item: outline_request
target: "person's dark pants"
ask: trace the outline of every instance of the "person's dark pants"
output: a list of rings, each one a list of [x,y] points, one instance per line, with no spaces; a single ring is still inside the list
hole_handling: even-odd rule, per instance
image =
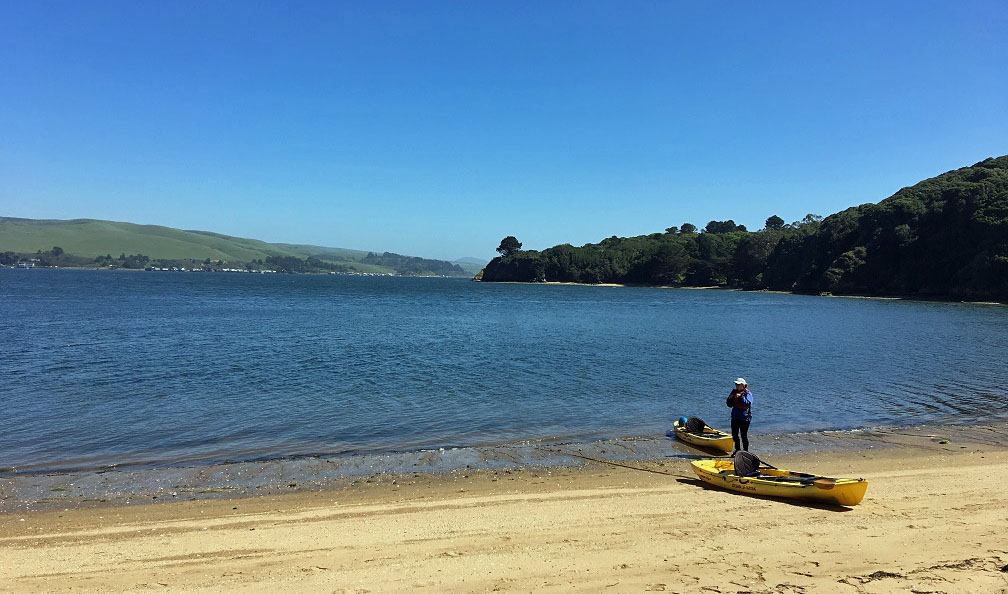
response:
[[[740,436],[741,438],[742,450],[748,451],[749,445],[747,434],[751,420],[741,420],[732,418],[731,421],[731,427],[735,450],[738,451],[740,448]]]

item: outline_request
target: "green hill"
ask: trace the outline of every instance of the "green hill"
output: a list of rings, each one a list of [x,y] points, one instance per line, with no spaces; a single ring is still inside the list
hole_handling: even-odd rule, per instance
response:
[[[309,245],[280,243],[268,244],[303,257],[313,256],[324,258],[330,258],[343,259],[348,258],[357,259],[365,257],[369,252],[365,251]]]
[[[826,218],[811,236],[787,238],[767,261],[769,287],[808,292],[825,291],[848,294],[908,295],[952,297],[968,299],[1008,299],[1008,156],[985,160],[917,183],[878,203],[849,208]]]
[[[702,231],[688,223],[649,235],[625,238],[615,236],[583,246],[560,245],[541,251],[499,248],[508,253],[489,262],[481,278],[486,281],[564,281],[588,283],[627,283],[676,286],[713,286],[818,293],[1008,301],[1008,156],[993,158],[919,182],[876,204],[862,204],[824,218],[812,215],[788,225],[778,216],[768,217],[765,228],[754,233],[731,221],[710,221]]]
[[[45,220],[0,218],[0,251],[11,251],[19,253],[32,253],[58,246],[68,253],[91,258],[105,254],[142,253],[152,258],[175,259],[206,259],[242,262],[274,255],[297,255],[292,251],[283,250],[261,241],[233,237],[207,232],[181,230],[160,226],[85,219],[65,220]]]
[[[319,246],[279,243],[274,244],[253,239],[234,237],[208,231],[182,230],[169,227],[87,219],[63,220],[43,220],[0,217],[0,252],[29,255],[60,248],[64,253],[58,261],[58,265],[77,265],[106,256],[142,254],[152,262],[202,262],[208,259],[238,267],[253,262],[293,265],[296,270],[334,271],[351,272],[466,276],[466,271],[448,262],[388,254],[378,255],[363,251]]]

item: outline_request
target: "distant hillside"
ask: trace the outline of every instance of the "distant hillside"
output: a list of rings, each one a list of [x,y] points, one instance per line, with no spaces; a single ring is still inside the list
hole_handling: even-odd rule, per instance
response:
[[[160,226],[87,219],[63,220],[45,220],[10,218],[0,218],[0,252],[11,252],[15,254],[34,254],[60,248],[59,265],[79,265],[112,256],[96,263],[104,267],[121,255],[143,255],[149,261],[180,262],[184,261],[201,262],[208,260],[237,267],[257,262],[264,266],[287,266],[302,270],[466,276],[468,271],[448,262],[388,254],[377,256],[364,251],[317,246],[266,242],[205,231],[183,230]]]
[[[505,249],[508,254],[490,261],[483,272],[482,281],[562,281],[592,283],[608,282],[674,286],[717,286],[750,289],[772,289],[816,294],[821,293],[1008,301],[1008,156],[993,158],[925,180],[875,204],[865,204],[822,218],[813,214],[787,225],[777,216],[768,217],[765,228],[754,233],[731,221],[710,221],[702,231],[689,223],[650,235],[626,238],[614,237],[579,247],[560,245],[542,251]]]
[[[309,245],[281,243],[273,243],[268,245],[303,256],[315,256],[329,258],[348,258],[357,259],[365,257],[369,252],[367,251]]]
[[[486,264],[488,260],[469,257],[465,257],[454,260],[453,263],[461,267],[470,275],[476,275]]]
[[[274,255],[299,255],[292,251],[257,240],[239,238],[203,231],[188,231],[159,226],[85,219],[65,220],[47,220],[0,218],[0,251],[30,253],[58,246],[68,253],[86,257],[123,253],[142,253],[154,258],[177,259],[209,259],[242,262]]]

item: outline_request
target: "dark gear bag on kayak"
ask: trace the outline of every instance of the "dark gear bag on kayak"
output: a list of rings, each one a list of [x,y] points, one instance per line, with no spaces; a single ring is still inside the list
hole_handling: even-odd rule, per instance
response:
[[[685,428],[687,432],[702,435],[707,424],[701,419],[697,417],[691,417],[687,420]]]

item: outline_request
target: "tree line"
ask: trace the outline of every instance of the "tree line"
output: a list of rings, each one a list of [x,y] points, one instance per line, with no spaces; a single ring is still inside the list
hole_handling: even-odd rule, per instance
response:
[[[733,221],[711,221],[701,230],[688,222],[660,233],[624,238],[614,236],[586,246],[559,245],[541,251],[525,250],[513,235],[503,239],[498,249],[502,256],[493,259],[482,272],[483,281],[549,281],[591,283],[622,283],[671,286],[708,286],[789,291],[814,294],[825,293],[1008,301],[1008,155],[952,171],[911,186],[876,204],[862,204],[824,218],[811,214],[788,225],[776,214],[767,218],[763,230],[751,231]]]
[[[33,254],[23,254],[10,251],[0,252],[0,266],[14,266],[20,261],[29,261],[40,267],[83,267],[141,269],[148,267],[190,267],[194,269],[213,270],[224,268],[243,268],[250,271],[269,270],[289,273],[360,272],[350,263],[339,263],[326,260],[324,256],[313,256],[304,257],[272,255],[263,258],[231,263],[221,260],[175,259],[154,259],[142,254],[121,254],[117,257],[108,254],[90,258],[68,254],[61,247],[55,246],[49,250],[39,250]],[[356,262],[393,269],[397,274],[405,276],[467,276],[466,270],[451,262],[407,256],[386,252],[382,254],[371,253]]]
[[[387,252],[380,254],[369,252],[361,261],[366,264],[394,268],[400,275],[411,276],[423,275],[458,276],[468,276],[465,270],[456,264],[450,262],[403,255]]]

